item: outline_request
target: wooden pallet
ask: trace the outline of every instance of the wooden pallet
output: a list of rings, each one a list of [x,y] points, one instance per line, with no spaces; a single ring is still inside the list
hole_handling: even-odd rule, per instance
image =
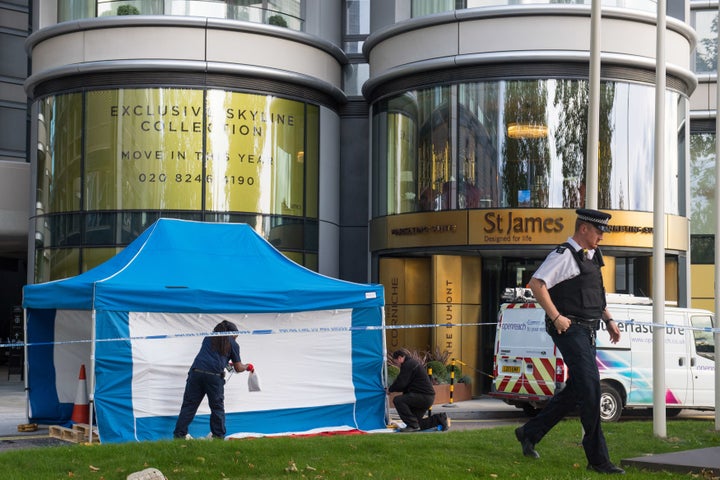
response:
[[[38,424],[34,423],[30,423],[26,424],[19,424],[17,427],[18,432],[33,432],[38,430]]]
[[[70,428],[53,425],[49,427],[49,434],[51,438],[55,438],[74,443],[80,443],[87,442],[90,437],[91,427],[86,424],[75,424]],[[99,438],[97,432],[92,428],[92,442],[98,442]]]

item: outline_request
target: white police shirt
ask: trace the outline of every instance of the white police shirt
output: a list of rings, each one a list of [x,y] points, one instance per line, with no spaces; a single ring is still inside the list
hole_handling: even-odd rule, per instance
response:
[[[543,263],[533,275],[533,277],[543,281],[548,289],[564,281],[577,276],[581,273],[573,252],[566,248],[562,253],[558,252],[556,248],[548,255]],[[583,249],[571,236],[567,241],[576,252]],[[594,249],[587,251],[587,258],[592,259],[595,253]]]

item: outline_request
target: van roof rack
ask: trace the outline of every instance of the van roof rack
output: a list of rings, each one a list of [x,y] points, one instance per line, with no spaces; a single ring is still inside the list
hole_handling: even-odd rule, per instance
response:
[[[652,305],[653,302],[651,298],[647,297],[640,297],[630,294],[606,293],[607,303],[614,304],[641,305]]]
[[[532,292],[529,288],[517,287],[509,287],[504,290],[500,300],[505,303],[537,303]],[[630,294],[609,293],[605,295],[609,304],[642,305],[652,305],[652,299],[648,297],[641,297]]]

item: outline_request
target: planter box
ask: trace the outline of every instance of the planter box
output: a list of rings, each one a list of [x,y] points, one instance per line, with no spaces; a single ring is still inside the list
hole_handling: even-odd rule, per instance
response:
[[[463,383],[457,383],[453,385],[453,403],[461,401],[466,401],[472,399],[472,394],[470,385]],[[450,384],[441,384],[439,385],[434,385],[435,392],[436,394],[434,404],[445,404],[450,402]]]
[[[461,401],[472,400],[472,391],[471,386],[465,383],[458,383],[453,385],[453,403]],[[434,405],[442,404],[446,404],[450,402],[450,384],[441,384],[439,385],[433,385],[435,391],[435,395]],[[390,406],[392,407],[393,403],[392,401],[395,396],[400,395],[397,392],[389,393]]]

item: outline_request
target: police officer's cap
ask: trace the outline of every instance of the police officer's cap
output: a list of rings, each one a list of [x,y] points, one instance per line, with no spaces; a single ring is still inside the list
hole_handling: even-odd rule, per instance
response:
[[[603,232],[610,232],[609,222],[611,215],[607,213],[596,210],[590,209],[577,209],[576,211],[579,220],[590,223]]]

